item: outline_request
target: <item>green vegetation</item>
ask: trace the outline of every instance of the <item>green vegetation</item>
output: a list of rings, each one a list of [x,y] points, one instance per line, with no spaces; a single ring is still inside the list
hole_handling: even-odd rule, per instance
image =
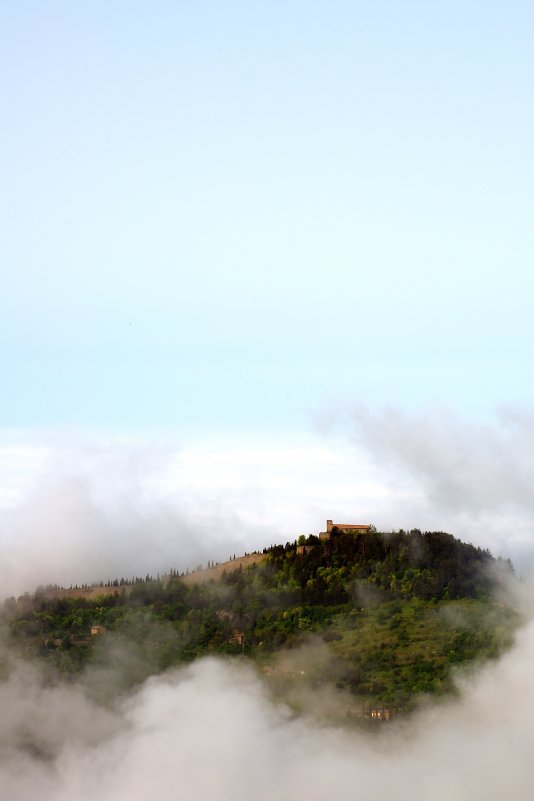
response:
[[[513,610],[492,600],[497,564],[489,552],[466,544],[443,532],[412,532],[348,534],[335,530],[325,542],[312,535],[297,542],[307,546],[305,553],[298,553],[296,542],[268,549],[265,560],[247,569],[229,569],[218,582],[188,583],[173,573],[166,580],[140,579],[126,591],[115,581],[106,593],[94,600],[38,595],[4,603],[12,639],[26,656],[36,655],[66,675],[74,675],[87,665],[102,665],[117,642],[135,648],[139,670],[131,672],[132,683],[150,673],[208,654],[245,655],[253,659],[270,675],[290,681],[303,674],[316,686],[332,684],[351,693],[360,704],[409,708],[421,693],[443,694],[452,690],[451,672],[455,665],[496,657],[509,645],[519,618]],[[305,671],[282,667],[288,656],[298,654],[303,645]],[[500,567],[511,572],[511,565],[504,563]],[[102,626],[91,637],[90,628]]]

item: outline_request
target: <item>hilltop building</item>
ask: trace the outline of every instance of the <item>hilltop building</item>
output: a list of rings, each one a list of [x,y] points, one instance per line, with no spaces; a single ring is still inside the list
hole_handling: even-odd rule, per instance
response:
[[[326,522],[326,531],[320,532],[318,536],[320,541],[326,541],[330,539],[333,531],[335,529],[344,533],[354,534],[359,533],[368,533],[372,528],[371,524],[353,524],[335,523],[329,519]],[[305,538],[302,534],[297,544],[296,551],[296,555],[303,555],[311,552],[318,547],[319,543],[316,536],[311,535],[308,539],[312,541],[305,542]]]
[[[334,523],[331,519],[327,519],[326,524],[326,531],[320,533],[318,537],[322,540],[326,540],[330,539],[332,531],[335,528],[345,533],[368,533],[371,528],[371,524],[356,524]]]

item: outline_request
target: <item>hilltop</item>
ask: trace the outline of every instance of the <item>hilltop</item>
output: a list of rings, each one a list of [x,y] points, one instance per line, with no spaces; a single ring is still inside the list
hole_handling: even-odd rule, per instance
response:
[[[3,605],[13,640],[26,657],[39,658],[65,674],[74,674],[88,665],[104,664],[112,643],[127,643],[137,651],[139,670],[130,679],[137,682],[143,675],[211,653],[254,660],[276,690],[289,699],[304,681],[316,691],[330,687],[343,695],[347,711],[376,708],[409,709],[421,694],[441,695],[453,690],[453,669],[497,656],[510,644],[519,615],[496,598],[498,570],[511,574],[511,564],[498,562],[488,551],[463,542],[444,532],[378,532],[371,526],[347,527],[332,525],[319,535],[311,535],[187,574],[123,581],[83,590],[51,588]]]

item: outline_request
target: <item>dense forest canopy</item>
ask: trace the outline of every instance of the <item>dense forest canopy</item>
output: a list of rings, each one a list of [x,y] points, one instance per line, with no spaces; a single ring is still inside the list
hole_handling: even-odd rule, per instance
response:
[[[462,542],[447,533],[413,531],[348,533],[334,527],[328,540],[312,536],[265,549],[265,558],[245,570],[230,563],[219,579],[191,584],[173,570],[164,578],[111,582],[98,598],[67,597],[49,590],[5,602],[4,607],[12,639],[26,656],[37,656],[67,676],[105,659],[111,642],[135,643],[145,674],[210,653],[249,656],[268,671],[276,673],[277,656],[319,637],[329,657],[320,669],[309,671],[317,683],[336,677],[336,687],[346,689],[365,702],[408,707],[418,694],[450,690],[451,666],[476,658],[496,657],[509,642],[518,616],[491,597],[497,585],[497,568],[511,574],[511,563],[498,563],[488,551]]]

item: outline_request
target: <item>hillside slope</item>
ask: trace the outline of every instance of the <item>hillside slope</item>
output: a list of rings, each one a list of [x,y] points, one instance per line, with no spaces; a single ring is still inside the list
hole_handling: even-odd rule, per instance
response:
[[[317,690],[329,686],[345,694],[358,709],[379,704],[407,710],[421,694],[442,694],[452,690],[451,672],[460,665],[498,656],[510,643],[520,618],[513,610],[495,600],[498,564],[489,552],[464,543],[443,532],[410,532],[350,534],[334,530],[330,539],[322,542],[317,537],[273,547],[263,554],[254,554],[192,574],[105,588],[97,597],[68,597],[59,592],[38,595],[21,603],[10,601],[4,607],[13,640],[26,656],[37,656],[64,673],[73,673],[89,665],[104,664],[114,642],[134,647],[139,670],[130,676],[133,682],[152,672],[207,654],[244,655],[254,660],[277,689],[302,684],[302,677]],[[499,565],[510,574],[510,565]]]

